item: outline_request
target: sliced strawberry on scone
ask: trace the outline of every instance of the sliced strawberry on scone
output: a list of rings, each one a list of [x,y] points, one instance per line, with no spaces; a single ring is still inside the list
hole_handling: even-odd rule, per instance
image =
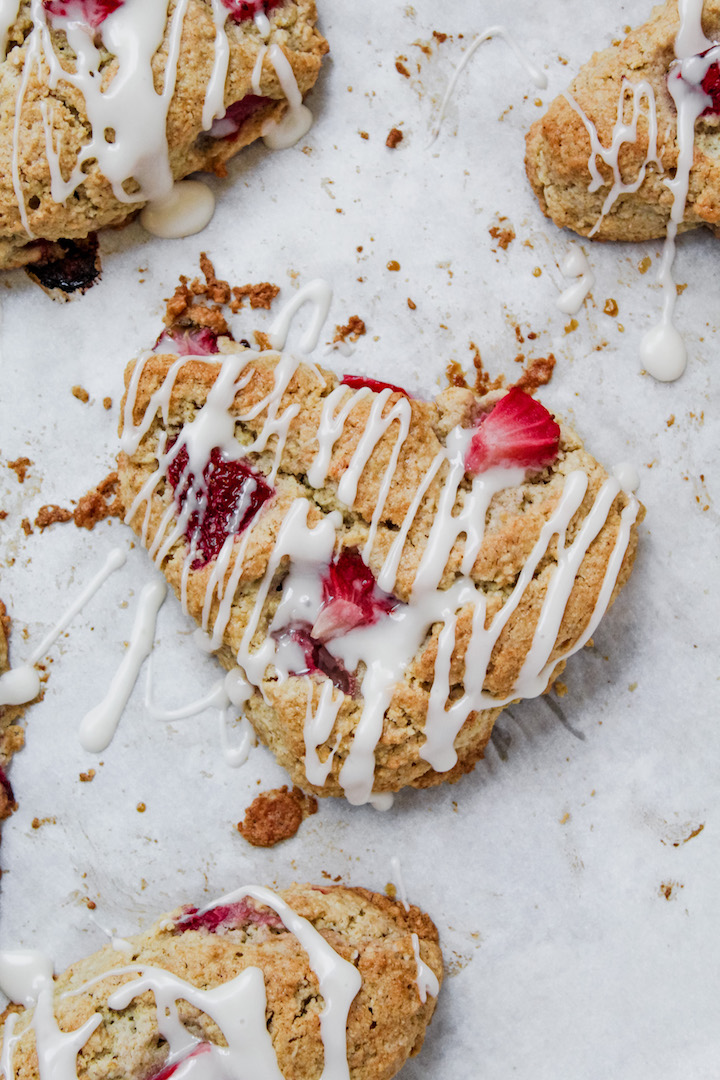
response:
[[[494,467],[523,467],[529,469],[540,469],[552,463],[557,456],[560,438],[560,427],[545,407],[519,389],[513,387],[490,411],[481,417],[465,459],[466,468],[469,473],[476,474]]]
[[[359,626],[375,623],[381,616],[391,611],[399,602],[379,589],[371,572],[356,549],[343,549],[329,567],[323,581],[323,606],[312,628],[312,637],[317,641],[326,642]]]
[[[43,0],[44,6],[48,13],[53,16],[66,18],[75,22],[80,22],[95,30],[111,14],[123,5],[124,0]]]

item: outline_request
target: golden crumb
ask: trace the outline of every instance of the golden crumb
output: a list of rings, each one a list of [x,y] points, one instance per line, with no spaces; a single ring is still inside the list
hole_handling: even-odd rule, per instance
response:
[[[411,73],[409,71],[403,62],[407,58],[403,57],[399,57],[395,63],[396,70],[404,77],[409,78]]]
[[[387,135],[385,146],[394,150],[404,138],[403,133],[397,127],[393,127]]]
[[[91,769],[86,772],[81,772],[79,775],[79,780],[86,783],[91,782],[94,778],[96,774],[95,769]]]
[[[89,393],[85,388],[79,385],[74,385],[71,389],[72,395],[83,403],[87,403],[89,400]]]
[[[103,406],[105,410],[109,410],[112,406],[112,398],[108,396],[103,398]]]
[[[390,260],[387,264],[387,269],[392,272],[396,272],[401,269],[400,264],[395,260]]]
[[[47,527],[53,524],[65,522],[73,519],[73,512],[63,508],[55,504],[48,504],[40,507],[34,523],[42,531]]]
[[[8,468],[15,472],[19,483],[22,484],[24,483],[28,473],[29,467],[35,463],[32,460],[26,457],[20,457],[12,461],[8,461]]]
[[[137,812],[140,813],[144,813],[146,810],[146,804],[143,802],[139,802],[136,807]]]
[[[506,250],[514,239],[516,235],[514,229],[510,226],[501,227],[499,224],[489,227],[488,231],[492,238],[496,240],[498,245],[502,250]],[[500,221],[506,220],[501,217]]]
[[[408,298],[407,301],[408,308],[413,311],[416,310],[417,305],[416,304],[411,298]]]
[[[358,315],[354,315],[349,318],[347,325],[343,326],[336,326],[336,332],[333,339],[333,343],[343,342],[349,339],[351,342],[355,342],[366,333],[366,327],[364,322]]]
[[[92,530],[97,523],[109,517],[121,518],[124,513],[124,508],[119,495],[119,481],[117,472],[112,472],[93,489],[86,493],[79,501],[73,515],[75,526]]]
[[[21,527],[26,536],[33,534],[33,529],[31,524],[28,518],[23,518],[21,522]]]
[[[264,792],[257,796],[246,810],[244,820],[237,825],[238,832],[253,846],[270,847],[295,835],[305,817],[317,813],[318,806],[316,797],[306,794],[296,786],[290,792],[286,785],[281,788]]]

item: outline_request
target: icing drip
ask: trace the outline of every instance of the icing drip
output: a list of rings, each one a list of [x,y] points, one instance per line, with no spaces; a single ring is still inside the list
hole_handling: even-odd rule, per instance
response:
[[[283,1080],[266,1023],[266,995],[263,971],[251,966],[229,981],[204,991],[164,969],[146,965],[130,965],[106,971],[76,990],[63,993],[63,999],[84,993],[112,975],[135,975],[108,997],[109,1009],[124,1010],[140,995],[150,991],[155,999],[157,1029],[168,1044],[167,1064],[161,1074],[198,1080],[225,1080],[229,1077],[251,1080]],[[324,1002],[319,1018],[324,1052],[324,1066],[320,1080],[349,1080],[346,1039],[348,1011],[361,986],[361,976],[353,964],[343,959],[310,923],[269,889],[249,885],[200,910],[199,916],[216,907],[232,904],[249,897],[275,911],[287,930],[294,934],[307,954]],[[94,1013],[81,1028],[66,1035],[59,1028],[54,1014],[51,966],[41,955],[0,953],[0,977],[4,990],[23,993],[23,1003],[36,1005],[31,1025],[35,1033],[40,1075],[55,1080],[77,1080],[77,1055],[95,1029],[103,1023],[101,1013]],[[181,1021],[177,1001],[184,1000],[214,1020],[227,1046],[200,1041]],[[13,1056],[19,1037],[14,1034],[15,1017],[6,1024],[1,1067],[6,1080],[14,1078]],[[188,1061],[188,1065],[175,1072],[173,1066]]]
[[[109,554],[102,568],[81,592],[77,598],[30,656],[26,664],[12,669],[0,677],[0,705],[9,704],[16,705],[32,701],[40,691],[40,677],[34,666],[42,659],[60,635],[111,574],[125,564],[126,558],[125,552],[119,548],[115,548]]]
[[[431,131],[430,146],[437,138],[446,112],[447,106],[454,92],[460,76],[474,54],[482,43],[499,36],[512,51],[529,76],[534,85],[541,89],[545,89],[548,84],[547,77],[528,58],[517,42],[513,35],[502,25],[497,25],[489,28],[475,39],[454,71],[442,102],[437,120]]]
[[[109,745],[134,686],[141,666],[153,647],[157,614],[166,596],[167,588],[165,582],[156,581],[145,586],[141,594],[129,647],[112,681],[104,699],[84,716],[79,729],[80,744],[87,752],[99,753]]]
[[[168,194],[147,204],[140,213],[140,223],[150,233],[161,238],[180,238],[196,234],[206,227],[212,218],[215,207],[215,196],[206,183],[195,180],[176,181]]]
[[[302,98],[291,65],[279,45],[271,44],[267,51],[267,55],[275,71],[288,104],[288,108],[284,116],[278,121],[273,121],[265,125],[262,132],[263,141],[268,148],[276,150],[288,148],[296,144],[310,129],[313,119],[311,111],[302,102]]]
[[[422,959],[420,954],[419,941],[418,935],[413,931],[411,938],[416,967],[416,984],[418,988],[418,993],[421,1003],[425,1004],[428,993],[437,998],[439,991],[439,983],[434,973]],[[397,888],[399,898],[406,912],[410,911],[410,906],[408,902],[399,859],[394,855],[391,859],[391,865]]]
[[[556,300],[556,305],[561,312],[572,315],[577,313],[595,284],[595,278],[585,254],[577,244],[570,244],[570,250],[561,264],[561,271],[566,278],[578,278],[576,282],[566,288]]]
[[[274,681],[306,676],[305,763],[308,780],[322,787],[330,771],[341,734],[334,735],[345,697],[361,692],[361,711],[340,772],[340,783],[349,802],[377,801],[373,786],[376,749],[394,690],[433,628],[437,634],[436,658],[420,756],[438,771],[449,771],[457,762],[454,740],[473,710],[498,708],[519,697],[534,697],[544,691],[557,664],[587,641],[608,606],[640,504],[628,494],[608,568],[585,632],[574,646],[551,660],[566,605],[584,558],[621,491],[632,486],[626,470],[603,484],[571,543],[566,541],[567,529],[588,493],[588,477],[582,470],[571,472],[513,587],[496,614],[488,622],[485,598],[470,576],[482,545],[486,518],[492,498],[503,489],[520,485],[526,477],[525,467],[492,466],[468,479],[466,460],[474,429],[453,429],[422,479],[377,575],[377,593],[368,593],[363,602],[373,616],[367,616],[348,577],[356,555],[334,556],[341,515],[337,510],[309,524],[310,499],[294,497],[279,527],[236,652],[236,662],[249,683],[262,690],[268,668],[275,669]],[[167,474],[168,462],[178,443],[187,443],[194,474],[199,476],[214,446],[230,458],[262,452],[275,434],[274,477],[296,404],[281,410],[281,401],[299,362],[288,354],[267,354],[274,363],[274,388],[244,416],[232,408],[237,390],[249,383],[256,354],[246,351],[225,356],[205,403],[168,452],[158,449],[158,468],[146,481],[127,514],[128,523],[140,515],[142,539],[159,567],[186,533],[187,522],[172,504],[150,543],[149,529],[151,496]],[[388,388],[373,396],[367,387],[338,386],[324,397],[317,430],[317,451],[307,471],[307,483],[317,490],[327,483],[333,449],[347,427],[357,427],[356,408],[372,397],[368,416],[336,489],[340,503],[352,509],[362,475],[377,445],[385,438],[389,463],[378,482],[378,492],[358,577],[364,578],[379,522],[383,520],[393,474],[410,429],[411,401]],[[554,541],[557,554],[531,644],[510,695],[502,701],[483,688],[493,650]],[[221,646],[253,531],[263,516],[262,507],[243,535],[228,536],[210,574],[201,618],[212,649]],[[395,591],[397,573],[411,528],[437,475],[444,480],[408,604],[381,599]],[[173,362],[163,385],[153,393],[142,419],[134,426],[135,396],[145,361],[138,362],[131,379],[125,410],[124,449],[136,448],[158,410],[166,421],[172,387],[187,358]],[[450,678],[460,616],[472,616],[463,679]],[[282,592],[267,633],[259,645],[252,645],[270,594],[276,589],[282,572]],[[265,411],[268,416],[258,435],[243,445],[235,438],[236,425]],[[440,588],[451,551],[464,543],[460,572],[451,587]],[[183,580],[197,553],[192,542],[186,545]],[[286,315],[276,323],[279,341],[287,335]],[[294,311],[308,298],[300,293],[291,304]],[[194,362],[218,366],[218,360],[199,357]],[[332,598],[327,588],[334,574],[338,577]],[[458,696],[455,681],[462,681],[465,690]],[[220,602],[211,620],[213,596]]]

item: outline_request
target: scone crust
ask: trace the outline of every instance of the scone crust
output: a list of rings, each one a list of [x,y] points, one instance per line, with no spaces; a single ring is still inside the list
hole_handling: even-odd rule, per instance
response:
[[[63,176],[71,174],[80,148],[88,139],[90,131],[83,98],[78,90],[62,79],[54,90],[48,86],[48,66],[34,67],[28,78],[25,73],[30,26],[30,0],[23,0],[18,19],[10,31],[7,55],[0,68],[0,269],[21,266],[46,258],[51,243],[61,239],[79,239],[102,227],[123,225],[141,209],[145,202],[120,203],[96,163],[86,167],[86,179],[64,203],[55,202],[51,194],[51,173],[45,149],[42,107],[49,109],[56,144],[61,143],[60,165]],[[275,99],[244,120],[236,139],[212,138],[202,132],[202,114],[206,88],[213,67],[215,28],[208,0],[190,0],[183,25],[175,91],[169,105],[166,130],[171,171],[176,180],[198,170],[223,174],[224,163],[243,147],[258,138],[266,121],[281,119],[288,105],[269,56],[263,58],[259,96]],[[314,85],[328,44],[316,28],[317,11],[314,0],[286,0],[270,12],[271,42],[279,45],[291,66],[302,95]],[[263,41],[252,19],[225,23],[230,55],[225,91],[225,107],[257,92],[252,85],[253,72]],[[29,226],[36,240],[29,239],[23,225],[13,183],[13,144],[16,102],[23,78],[26,77],[17,163]],[[164,40],[151,62],[156,90],[161,89],[166,65],[170,22],[169,17]],[[68,65],[74,63],[63,32],[52,31],[53,42]],[[106,79],[117,71],[117,61],[107,53]]]
[[[168,1048],[159,1034],[153,994],[147,991],[123,1010],[110,1009],[107,998],[133,975],[110,975],[71,997],[62,996],[115,969],[136,964],[162,968],[205,990],[227,982],[252,965],[261,968],[265,980],[268,1026],[281,1072],[289,1080],[317,1080],[323,1069],[319,1016],[323,1003],[316,976],[299,941],[289,932],[261,924],[212,932],[202,928],[178,932],[176,925],[185,909],[181,908],[157,921],[147,932],[130,938],[132,958],[109,946],[70,967],[56,979],[54,1009],[61,1030],[73,1031],[99,1011],[104,1021],[82,1048],[77,1058],[79,1080],[147,1080],[163,1068]],[[350,1008],[347,1027],[348,1061],[352,1080],[391,1080],[409,1057],[420,1050],[435,1004],[435,996],[420,1000],[412,935],[417,934],[420,957],[442,982],[442,961],[437,931],[429,917],[413,906],[406,912],[402,904],[364,889],[338,886],[295,885],[277,894],[313,925],[339,955],[357,967],[363,983]],[[39,1080],[34,1034],[28,1027],[32,1012],[10,1007],[22,1013],[14,1033],[26,1031],[14,1053],[17,1080]],[[219,1029],[209,1017],[184,1000],[179,1002],[180,1019],[199,1039],[224,1045]]]
[[[665,172],[649,167],[638,192],[621,194],[593,234],[593,239],[641,241],[665,236],[672,206],[672,196],[664,181],[675,174],[678,158],[676,107],[666,85],[669,68],[675,59],[674,41],[680,25],[677,0],[672,0],[654,9],[649,20],[617,44],[592,56],[568,89],[573,98],[595,126],[602,146],[610,146],[624,77],[632,86],[646,80],[654,90],[658,119],[658,154]],[[605,182],[595,193],[588,190],[592,179],[587,166],[592,147],[584,122],[563,95],[558,95],[542,118],[533,124],[527,136],[525,161],[528,177],[544,213],[557,225],[587,236],[596,228],[613,181],[611,169],[598,158],[596,163]],[[717,235],[720,222],[720,116],[704,116],[696,122],[693,167],[681,231],[702,225],[708,225]],[[624,144],[618,161],[624,182],[633,183],[648,153],[648,120],[640,119],[637,142]],[[720,0],[705,0],[702,15],[703,31],[711,41],[720,41]]]
[[[374,394],[357,403],[333,449],[324,487],[312,489],[306,477],[318,449],[317,431],[325,398],[339,385],[336,375],[300,363],[281,400],[278,412],[297,401],[302,404],[288,431],[275,484],[276,496],[265,505],[252,529],[218,659],[232,669],[283,517],[294,499],[301,495],[309,501],[308,523],[312,526],[333,509],[344,517],[338,540],[343,547],[364,547],[382,479],[397,436],[392,428],[378,441],[362,473],[352,510],[339,501],[337,487],[361,438]],[[508,597],[544,525],[557,506],[569,473],[581,469],[588,477],[587,493],[568,529],[566,543],[571,543],[608,474],[584,449],[572,429],[562,425],[559,456],[552,467],[529,475],[525,483],[504,490],[493,498],[487,516],[485,536],[470,576],[487,601],[486,626]],[[407,785],[423,787],[462,776],[481,758],[501,707],[478,709],[469,715],[456,738],[457,766],[447,772],[435,772],[421,755],[441,625],[436,623],[394,690],[375,752],[375,792],[394,792]],[[336,747],[330,774],[322,788],[307,781],[304,730],[310,693],[314,710],[318,707],[323,679],[294,676],[280,682],[271,668],[244,709],[261,737],[298,785],[318,795],[342,795],[339,778],[362,713],[362,700],[345,695],[332,734],[319,750],[321,761]],[[451,388],[433,402],[410,400],[411,420],[368,562],[376,579],[415,494],[449,430],[459,423],[470,426],[480,410],[487,409],[503,392],[479,398],[469,390]],[[619,492],[605,522],[586,553],[566,607],[550,662],[549,686],[563,668],[562,658],[589,625],[629,497]],[[484,687],[500,701],[510,697],[533,636],[556,560],[555,538],[493,650]],[[221,368],[219,363],[188,360],[182,367],[169,398],[168,429],[171,436],[198,413]],[[402,601],[409,599],[446,473],[440,469],[408,533],[393,592]],[[157,464],[157,447],[164,425],[157,413],[133,456],[119,455],[121,498],[128,509]],[[272,391],[277,354],[261,353],[248,362],[254,373],[236,395],[231,413],[245,416]],[[134,423],[139,423],[154,391],[163,384],[175,357],[154,355],[145,362],[135,398]],[[129,523],[149,546],[174,494],[167,482],[152,495],[147,520],[145,504],[138,506]],[[451,699],[462,693],[465,655],[471,631],[472,606],[460,611],[450,670]],[[188,574],[186,599],[190,614],[200,621],[213,562]],[[188,542],[183,537],[170,552],[162,570],[179,596]],[[464,543],[459,539],[452,549],[440,586],[447,589],[460,575]],[[263,409],[251,421],[236,424],[236,437],[245,442],[259,433],[267,414]],[[633,528],[613,595],[622,587],[630,572],[638,539]],[[280,593],[272,589],[253,643],[257,647],[270,623]],[[268,474],[274,455],[272,446],[252,463]],[[390,410],[400,395],[392,395],[384,408]],[[209,625],[220,607],[214,598]]]

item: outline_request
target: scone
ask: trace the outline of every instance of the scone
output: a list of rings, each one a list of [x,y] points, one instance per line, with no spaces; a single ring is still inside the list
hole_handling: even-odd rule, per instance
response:
[[[224,161],[289,114],[298,118],[301,97],[316,81],[327,44],[316,28],[315,0],[42,0],[13,0],[0,10],[0,35],[5,43],[0,68],[0,269],[51,260],[66,253],[60,240],[83,238],[101,227],[122,225],[148,201],[166,197],[176,180],[200,169],[224,174]]]
[[[366,890],[339,886],[297,885],[277,893],[256,886],[240,889],[206,909],[182,908],[159,920],[151,929],[124,942],[117,941],[71,967],[54,981],[42,975],[27,1009],[5,1014],[1,1062],[16,1080],[37,1080],[42,1077],[114,1080],[222,1080],[227,1077],[267,1080],[317,1080],[321,1075],[359,1080],[391,1080],[409,1057],[420,1051],[442,978],[442,961],[436,928],[425,913]]]
[[[450,387],[434,401],[414,400],[397,387],[350,376],[343,378],[285,353],[254,351],[225,340],[223,356],[150,355],[128,367],[121,424],[120,491],[127,518],[189,612],[204,627],[222,663],[247,683],[229,680],[258,734],[300,787],[319,795],[343,795],[357,804],[410,785],[420,787],[458,778],[481,758],[495,719],[505,703],[545,692],[562,669],[566,657],[585,643],[631,570],[640,504],[586,452],[572,429],[558,425],[544,407],[518,389],[479,397],[468,389]]]
[[[685,4],[681,17],[676,0],[655,8],[648,21],[612,47],[596,54],[581,70],[567,92],[558,96],[543,117],[534,123],[527,136],[526,165],[528,176],[544,213],[558,225],[598,239],[639,241],[665,236],[675,199],[677,203],[674,219],[680,231],[705,224],[720,236],[720,48],[720,0],[705,0],[704,4]]]

